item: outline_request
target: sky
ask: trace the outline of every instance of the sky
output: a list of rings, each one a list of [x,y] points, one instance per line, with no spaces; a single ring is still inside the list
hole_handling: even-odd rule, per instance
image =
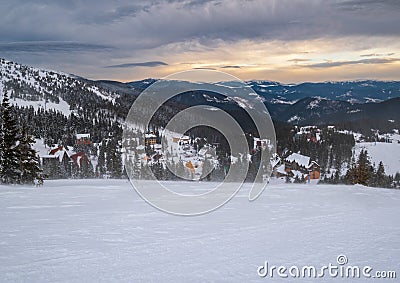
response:
[[[400,80],[400,1],[396,0],[200,0],[139,0],[135,1],[83,0],[18,0],[6,1],[0,0],[0,57],[20,63],[69,73],[91,79],[105,79],[123,81],[139,80],[150,77],[160,78],[176,72],[193,69],[213,69],[226,72],[243,80],[269,80],[290,83],[309,81],[377,79],[382,80]]]

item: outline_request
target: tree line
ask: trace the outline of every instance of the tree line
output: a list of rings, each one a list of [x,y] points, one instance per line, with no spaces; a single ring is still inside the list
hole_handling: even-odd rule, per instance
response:
[[[7,94],[4,94],[0,110],[1,114],[0,119],[0,182],[4,184],[35,184],[39,185],[43,183],[44,176],[40,167],[39,159],[36,152],[33,148],[34,140],[32,136],[28,134],[24,125],[18,125],[16,120],[12,114],[12,107],[10,103]]]
[[[325,176],[325,177],[322,181],[323,183],[338,184],[348,184],[350,185],[359,184],[371,187],[392,188],[400,188],[400,173],[397,173],[394,177],[385,173],[384,163],[380,161],[376,169],[373,163],[372,165],[369,158],[367,150],[361,150],[361,151],[356,162],[353,157],[347,168],[345,175],[341,176],[338,170],[329,177]]]

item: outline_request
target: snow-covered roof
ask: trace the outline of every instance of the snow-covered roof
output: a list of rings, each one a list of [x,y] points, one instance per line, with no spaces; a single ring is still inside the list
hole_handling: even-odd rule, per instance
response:
[[[156,135],[152,134],[145,134],[145,138],[148,138],[146,139],[151,138],[156,138]]]
[[[56,147],[51,148],[49,152],[50,157],[51,156],[55,156],[52,158],[58,158],[60,162],[62,162],[65,154],[66,153],[68,157],[70,157],[74,154],[75,154],[68,146],[64,147],[65,146],[60,146],[56,145]],[[40,157],[42,157],[47,155],[44,155]]]
[[[268,139],[263,139],[256,137],[252,138],[255,140],[253,141],[261,141],[266,143],[270,143],[270,140]]]
[[[190,140],[190,137],[188,136],[182,136],[177,135],[173,136],[174,139],[185,140]]]
[[[317,129],[317,126],[302,126],[304,127],[300,127],[300,131],[303,132],[307,132],[308,130],[308,132],[314,129]]]
[[[207,151],[205,147],[204,147],[200,149],[198,153],[199,156],[204,156],[206,152]]]
[[[310,161],[310,157],[306,156],[296,153],[292,153],[292,154],[288,156],[285,160],[289,162],[295,162],[300,166],[307,167],[309,165]]]
[[[79,139],[77,140],[85,138],[90,138],[90,134],[86,133],[88,134],[76,134],[76,139]]]
[[[311,168],[313,165],[314,164],[318,166],[320,165],[315,161],[311,161],[308,167],[309,168]]]
[[[285,167],[285,165],[283,164],[281,165],[276,168],[276,172],[280,173],[281,174],[286,174]]]
[[[303,172],[296,170],[291,170],[291,173],[292,171],[294,177],[298,176],[297,177],[299,178],[306,177],[308,176],[308,174],[304,174]]]

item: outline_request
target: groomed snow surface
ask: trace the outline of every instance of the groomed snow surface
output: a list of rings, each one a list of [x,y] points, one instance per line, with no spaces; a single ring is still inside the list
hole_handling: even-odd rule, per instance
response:
[[[296,266],[337,264],[337,255],[346,254],[350,265],[370,266],[377,270],[396,271],[400,277],[400,229],[399,225],[400,205],[400,191],[352,186],[339,186],[304,184],[296,185],[277,184],[268,186],[260,198],[250,203],[247,198],[248,189],[247,185],[227,204],[215,212],[195,217],[182,217],[164,213],[150,206],[138,196],[127,180],[64,180],[60,181],[46,181],[43,187],[0,186],[0,282],[311,282],[311,278],[262,278],[257,275],[257,268],[266,261],[271,265]],[[182,190],[206,190],[210,183],[185,182],[167,182],[168,186],[178,187]],[[325,276],[316,282],[398,282],[399,279],[350,279],[332,278]]]

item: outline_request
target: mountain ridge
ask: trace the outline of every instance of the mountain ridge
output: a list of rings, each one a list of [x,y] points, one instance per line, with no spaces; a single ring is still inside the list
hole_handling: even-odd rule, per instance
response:
[[[298,84],[283,84],[278,82],[263,80],[254,80],[246,82],[263,100],[273,120],[294,124],[322,124],[374,120],[385,127],[398,126],[400,115],[395,109],[400,106],[399,102],[400,92],[400,81],[389,81],[367,80],[329,82],[306,82]],[[129,82],[121,82],[110,80],[92,80],[65,73],[31,67],[9,61],[4,59],[0,59],[0,94],[7,92],[11,97],[12,103],[23,106],[33,106],[36,110],[40,108],[57,110],[68,116],[72,113],[79,116],[88,111],[93,105],[97,113],[106,111],[120,119],[124,118],[132,103],[139,94],[157,80],[151,78]],[[180,105],[189,106],[204,103],[228,109],[237,107],[234,101],[226,101],[217,94],[200,91],[201,96],[196,96],[196,92],[183,96],[177,96],[172,107],[179,111]]]

